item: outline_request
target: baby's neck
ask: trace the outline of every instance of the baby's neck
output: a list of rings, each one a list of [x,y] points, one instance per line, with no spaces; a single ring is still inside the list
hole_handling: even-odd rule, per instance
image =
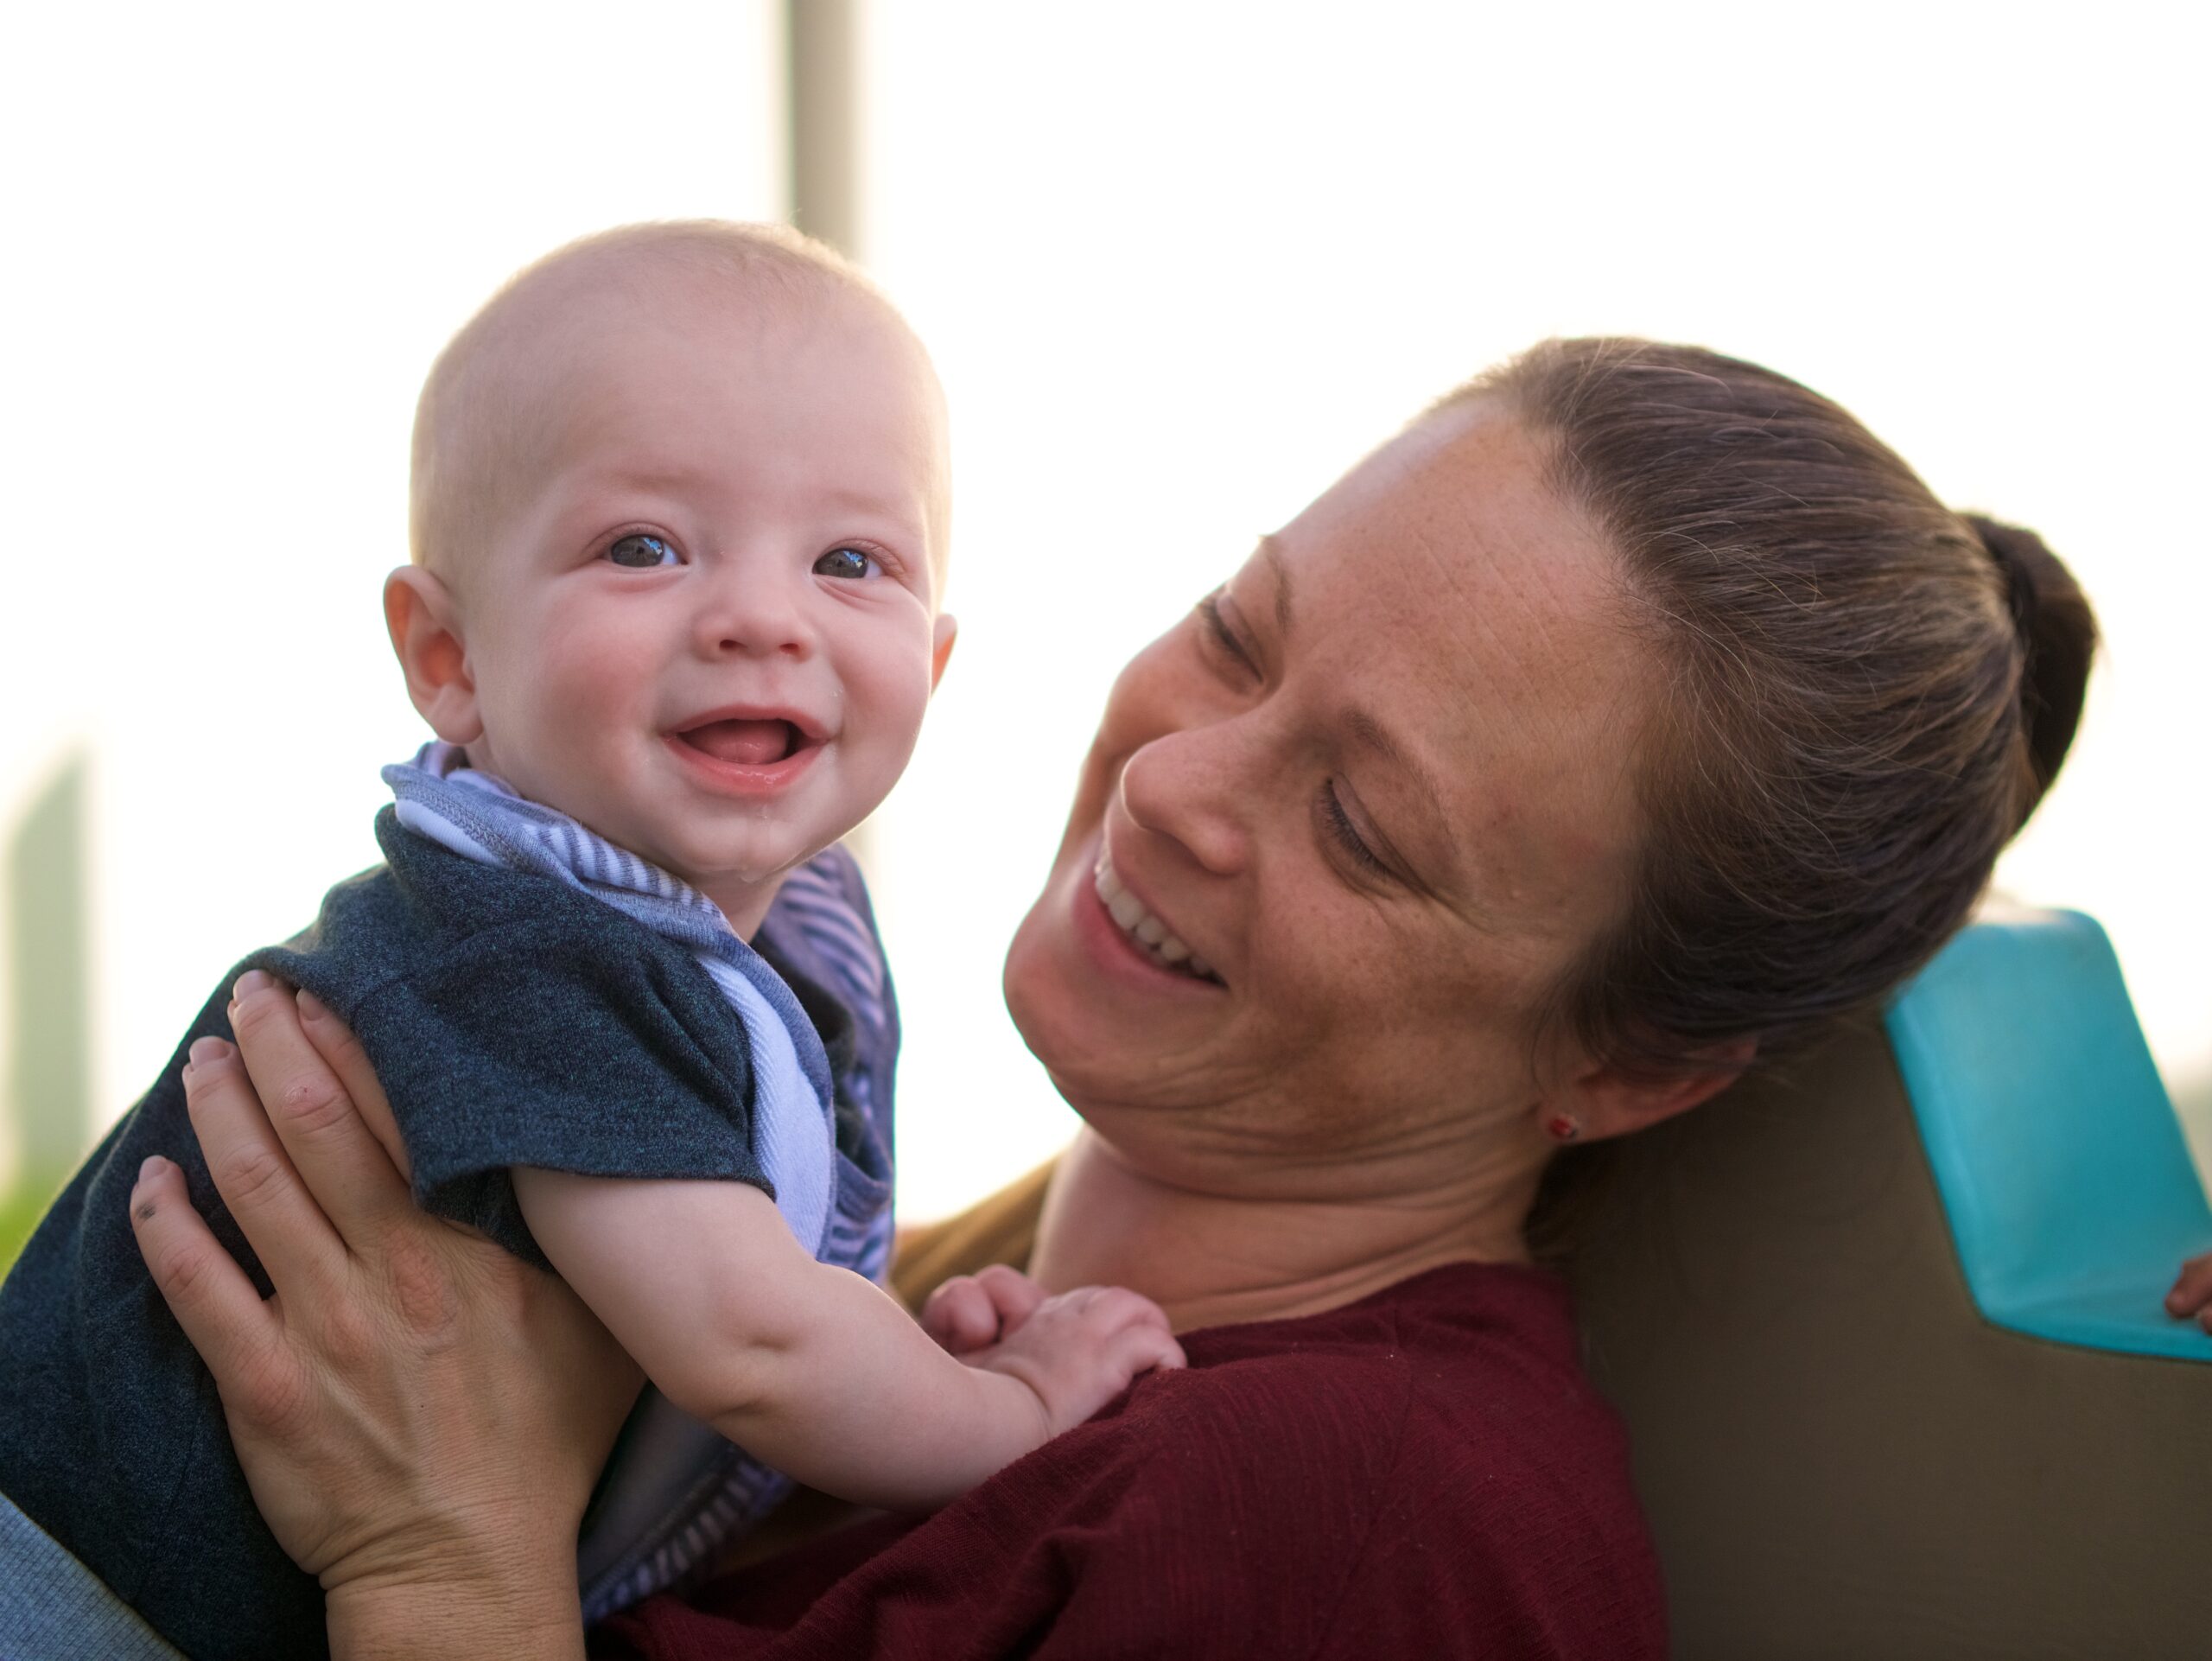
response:
[[[504,773],[488,745],[480,741],[459,751],[467,766],[537,805],[566,815],[588,833],[673,876],[708,899],[721,911],[734,933],[749,944],[754,939],[779,891],[788,869],[756,881],[727,877],[716,881],[653,861],[651,856],[600,829],[560,800],[548,799],[554,792],[524,792]]]
[[[1535,1173],[1493,1184],[1448,1185],[1386,1205],[1366,1194],[1340,1201],[1256,1198],[1178,1186],[1147,1174],[1086,1127],[1061,1159],[1049,1191],[1029,1266],[1032,1276],[1052,1293],[1089,1284],[1122,1284],[1145,1294],[1165,1308],[1177,1330],[1312,1314],[1354,1302],[1426,1270],[1456,1262],[1526,1262],[1520,1232],[1534,1195]]]
[[[733,931],[748,944],[754,939],[783,883],[785,873],[758,883],[694,884],[721,909]]]

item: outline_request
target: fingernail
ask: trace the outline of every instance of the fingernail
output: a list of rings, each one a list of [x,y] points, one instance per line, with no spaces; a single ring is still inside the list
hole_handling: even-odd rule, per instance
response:
[[[230,1047],[225,1041],[213,1036],[202,1036],[193,1042],[188,1052],[188,1066],[207,1065],[221,1059],[228,1053]]]
[[[234,984],[232,997],[234,1002],[265,988],[271,984],[270,978],[263,971],[252,970],[241,976]]]
[[[303,989],[296,994],[296,1004],[302,1017],[310,1020],[319,1020],[327,1014],[326,1006],[310,992]]]
[[[138,1171],[137,1182],[143,1184],[158,1174],[166,1168],[168,1161],[161,1155],[151,1155],[143,1161]]]

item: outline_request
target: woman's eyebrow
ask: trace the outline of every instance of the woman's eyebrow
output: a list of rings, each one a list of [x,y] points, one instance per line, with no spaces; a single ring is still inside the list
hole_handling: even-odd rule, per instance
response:
[[[1291,631],[1293,613],[1292,588],[1289,567],[1274,535],[1263,535],[1258,539],[1257,550],[1268,563],[1274,584],[1274,611],[1278,633],[1287,639]]]

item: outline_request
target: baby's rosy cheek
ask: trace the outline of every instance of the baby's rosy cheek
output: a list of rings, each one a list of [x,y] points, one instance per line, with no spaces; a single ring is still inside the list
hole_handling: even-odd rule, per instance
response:
[[[573,626],[549,633],[543,641],[538,667],[547,697],[582,707],[604,707],[609,701],[620,701],[629,695],[650,690],[658,662],[645,643],[610,629]]]

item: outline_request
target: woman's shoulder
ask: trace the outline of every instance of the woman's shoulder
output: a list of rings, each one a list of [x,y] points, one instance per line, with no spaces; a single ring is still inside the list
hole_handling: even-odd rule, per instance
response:
[[[1127,1430],[1160,1515],[1263,1530],[1267,1562],[1334,1585],[1329,1629],[1347,1653],[1548,1653],[1636,1656],[1664,1650],[1658,1571],[1632,1486],[1621,1425],[1580,1369],[1570,1301],[1555,1276],[1523,1267],[1458,1263],[1421,1275],[1375,1296],[1317,1316],[1189,1333],[1190,1371],[1148,1381],[1130,1397]]]
[[[1311,1397],[1398,1389],[1439,1414],[1487,1410],[1503,1395],[1553,1400],[1564,1388],[1577,1405],[1605,1410],[1584,1379],[1570,1301],[1563,1282],[1547,1271],[1518,1265],[1458,1263],[1427,1270],[1363,1299],[1313,1315],[1201,1329],[1184,1335],[1195,1378],[1225,1395],[1276,1383]]]
[[[1657,1584],[1622,1464],[1563,1473],[1539,1443],[1556,1435],[1618,1452],[1602,1406],[1576,1387],[1572,1321],[1562,1289],[1535,1271],[1464,1266],[1434,1271],[1346,1308],[1296,1320],[1217,1327],[1185,1334],[1190,1368],[1147,1377],[1107,1413],[1036,1450],[925,1521],[864,1526],[702,1592],[696,1609],[661,1599],[614,1624],[641,1654],[731,1652],[776,1632],[804,1653],[871,1656],[1047,1654],[1068,1661],[1141,1654],[1174,1658],[1256,1653],[1333,1661],[1374,1656],[1642,1658],[1664,1652]],[[1535,1399],[1548,1393],[1573,1403],[1548,1431]],[[1580,1417],[1586,1398],[1597,1416],[1595,1438]],[[1510,1404],[1490,1420],[1482,1403],[1503,1397]]]
[[[1562,1282],[1547,1271],[1516,1265],[1453,1263],[1418,1275],[1372,1296],[1316,1315],[1202,1329],[1182,1335],[1191,1368],[1143,1381],[1123,1409],[1147,1448],[1228,1438],[1242,1448],[1263,1437],[1309,1453],[1308,1475],[1357,1483],[1378,1459],[1446,1482],[1465,1473],[1494,1479],[1503,1471],[1585,1467],[1593,1486],[1625,1479],[1625,1443],[1619,1422],[1581,1368],[1571,1302]]]

